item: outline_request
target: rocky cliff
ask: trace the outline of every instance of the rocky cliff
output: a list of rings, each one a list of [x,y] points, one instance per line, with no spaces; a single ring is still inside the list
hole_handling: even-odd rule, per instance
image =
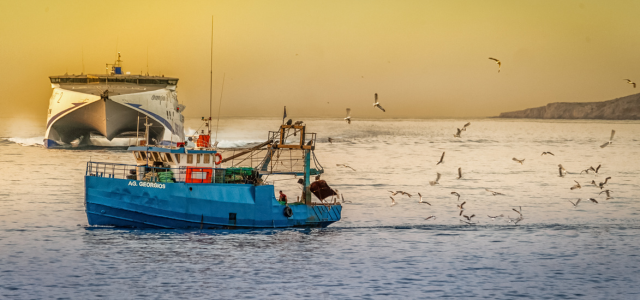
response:
[[[523,118],[546,119],[595,119],[618,120],[636,120],[640,119],[640,94],[635,94],[607,101],[601,102],[573,102],[575,103],[564,102],[550,103],[545,106],[510,112],[501,113],[497,118]]]

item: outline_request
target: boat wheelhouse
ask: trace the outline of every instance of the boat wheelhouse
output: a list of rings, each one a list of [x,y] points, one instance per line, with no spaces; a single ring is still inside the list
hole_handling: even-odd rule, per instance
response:
[[[341,204],[336,200],[337,193],[322,180],[311,181],[311,177],[324,173],[315,156],[315,133],[305,133],[305,126],[282,125],[278,131],[269,133],[268,141],[249,148],[220,151],[214,148],[200,147],[190,149],[182,147],[160,147],[148,146],[144,140],[128,149],[133,153],[136,164],[120,164],[100,162],[88,162],[85,177],[85,204],[89,225],[146,228],[273,228],[296,227],[325,227],[341,218]],[[269,176],[302,176],[299,182],[303,187],[301,196],[297,202],[285,202],[276,200],[274,186],[268,182]],[[289,143],[291,136],[295,136],[295,142]]]

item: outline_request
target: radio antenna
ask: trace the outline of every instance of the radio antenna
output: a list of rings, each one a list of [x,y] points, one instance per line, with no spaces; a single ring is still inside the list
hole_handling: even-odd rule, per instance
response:
[[[213,23],[214,19],[212,14],[211,38],[210,55],[210,102],[209,115],[209,119],[207,123],[209,134],[209,139],[211,136],[211,129],[210,127],[212,111],[212,69],[213,61],[212,63],[213,57]]]
[[[83,48],[84,48],[82,45],[82,74],[84,74],[84,53]]]
[[[219,101],[218,115],[217,120],[216,130],[215,141],[216,146],[218,141],[217,139],[219,124],[220,114],[221,108],[221,104],[223,92],[226,73],[224,73],[223,78],[221,93]]]
[[[149,73],[149,58],[148,60],[149,56],[148,57],[149,50],[149,46],[147,46],[147,72],[146,74],[148,77]]]

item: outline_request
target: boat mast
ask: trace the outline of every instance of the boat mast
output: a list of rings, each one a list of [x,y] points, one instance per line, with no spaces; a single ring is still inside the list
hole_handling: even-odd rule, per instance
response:
[[[207,127],[208,131],[209,139],[208,147],[212,146],[211,145],[211,130],[210,126],[212,113],[211,108],[212,110],[212,69],[213,61],[212,63],[213,57],[213,14],[212,17],[211,37],[210,56],[210,102],[209,115],[209,119],[207,123]]]

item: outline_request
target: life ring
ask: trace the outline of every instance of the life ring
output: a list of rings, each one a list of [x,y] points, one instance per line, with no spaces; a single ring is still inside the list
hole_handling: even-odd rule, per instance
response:
[[[293,212],[291,208],[288,206],[286,206],[283,211],[283,213],[285,217],[289,218],[293,216]]]
[[[222,162],[222,155],[220,153],[216,153],[215,156],[216,157],[215,164],[218,165]],[[219,157],[219,161],[218,159]]]

